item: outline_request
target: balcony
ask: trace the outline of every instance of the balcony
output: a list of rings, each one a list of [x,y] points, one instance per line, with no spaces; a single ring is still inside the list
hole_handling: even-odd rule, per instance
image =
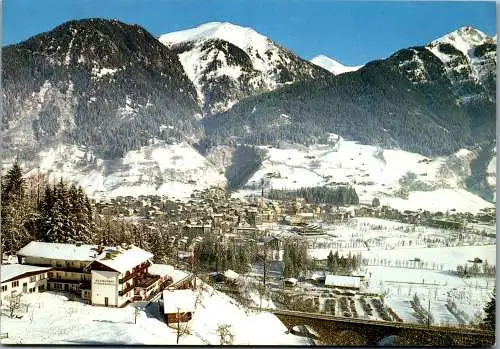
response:
[[[135,286],[133,282],[128,286],[123,289],[124,290],[119,291],[119,296],[122,296],[127,293],[133,289],[134,289]]]
[[[68,272],[79,273],[83,273],[90,274],[83,271],[84,268],[70,267],[62,266],[58,266],[53,268],[55,269],[53,270],[57,271]]]
[[[138,277],[136,276],[142,275],[146,273],[146,269],[151,265],[149,262],[145,262],[138,266],[139,267],[134,268],[134,271],[131,273],[126,274],[123,278],[119,279],[119,283],[122,284],[133,278]]]
[[[136,280],[136,287],[145,288],[146,288],[153,284],[158,280],[160,279],[160,277],[156,275],[145,274]]]

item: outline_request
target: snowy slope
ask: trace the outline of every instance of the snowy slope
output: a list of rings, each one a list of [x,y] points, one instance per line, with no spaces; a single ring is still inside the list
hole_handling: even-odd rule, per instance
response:
[[[266,37],[251,28],[243,27],[226,22],[210,22],[194,28],[161,35],[159,41],[177,53],[186,73],[196,87],[201,105],[208,114],[226,110],[238,101],[257,92],[272,90],[286,84],[324,74],[323,70],[298,57],[286,49],[279,46]],[[218,85],[215,89],[214,84]]]
[[[98,158],[94,161],[89,160],[93,154],[85,148],[74,145],[60,145],[49,148],[39,153],[39,166],[26,175],[35,174],[38,170],[57,180],[61,177],[83,187],[87,194],[96,198],[121,196],[156,195],[165,195],[176,198],[188,198],[194,189],[200,189],[215,185],[225,186],[227,180],[218,170],[191,146],[185,142],[173,144],[166,144],[160,141],[155,141],[151,145],[142,147],[140,150],[128,151],[122,159],[112,160],[103,160]]]
[[[260,192],[260,183],[263,178],[266,189],[295,189],[301,187],[331,185],[342,183],[348,183],[354,186],[361,202],[370,203],[374,197],[378,197],[382,205],[387,204],[399,209],[426,209],[432,211],[440,211],[454,208],[459,211],[469,211],[473,212],[485,207],[493,206],[465,189],[465,180],[470,174],[470,162],[474,157],[473,153],[464,149],[447,157],[429,159],[419,154],[398,150],[387,150],[339,138],[335,145],[292,146],[284,146],[280,148],[260,147],[268,152],[260,169],[249,179],[247,183],[236,195],[243,195]],[[399,198],[396,194],[401,188],[400,181],[409,171],[416,175],[415,184],[409,188],[409,198]],[[423,192],[422,188],[428,191]]]
[[[335,60],[331,58],[324,55],[318,55],[310,60],[310,62],[323,68],[329,71],[335,75],[338,75],[343,73],[355,71],[361,68],[363,66],[346,66]]]

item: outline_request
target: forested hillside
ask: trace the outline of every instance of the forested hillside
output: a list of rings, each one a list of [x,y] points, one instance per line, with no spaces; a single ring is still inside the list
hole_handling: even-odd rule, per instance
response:
[[[335,76],[322,77],[312,81],[300,82],[277,91],[250,98],[234,106],[231,110],[204,121],[206,135],[202,142],[204,148],[223,143],[228,144],[238,142],[256,144],[275,144],[283,140],[305,144],[324,143],[331,132],[363,143],[398,148],[431,156],[449,154],[461,148],[494,138],[495,112],[496,101],[491,96],[496,76],[494,70],[486,65],[479,77],[455,71],[456,67],[446,64],[427,47],[414,47],[401,50],[385,60],[370,62],[357,71]],[[476,47],[477,60],[496,49],[496,44],[487,43]],[[438,49],[448,52],[449,47],[445,45]]]
[[[99,19],[91,19],[67,22],[46,33],[40,34],[22,43],[6,47],[2,51],[2,80],[5,97],[3,124],[5,142],[12,153],[3,156],[16,154],[21,158],[32,157],[37,150],[58,140],[87,146],[104,158],[120,158],[128,151],[147,144],[152,137],[181,139],[199,134],[199,125],[195,116],[201,112],[196,103],[196,93],[192,84],[185,74],[177,56],[140,26]]]

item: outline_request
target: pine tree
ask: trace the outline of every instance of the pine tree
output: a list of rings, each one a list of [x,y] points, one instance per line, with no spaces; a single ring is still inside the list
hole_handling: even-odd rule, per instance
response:
[[[25,182],[22,176],[22,171],[20,167],[16,162],[1,181],[2,187],[1,223],[2,233],[2,247],[3,251],[11,253],[16,251],[34,238],[28,229],[33,218],[33,210],[27,203],[25,192]]]
[[[493,294],[491,299],[486,305],[484,309],[486,316],[483,321],[483,324],[486,329],[493,330],[494,332],[496,321],[495,323],[496,309],[496,289],[494,289]]]
[[[4,180],[2,182],[2,204],[6,204],[12,200],[22,200],[24,195],[25,187],[25,181],[22,176],[22,172],[21,168],[16,161],[6,175]]]

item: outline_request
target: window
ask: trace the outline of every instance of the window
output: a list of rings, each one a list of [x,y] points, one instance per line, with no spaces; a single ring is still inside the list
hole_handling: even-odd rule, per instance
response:
[[[19,281],[14,281],[11,283],[11,287],[14,287],[12,288],[17,287],[19,286]]]
[[[53,278],[53,273],[52,272],[48,272],[48,276],[49,278]]]
[[[36,274],[35,276],[31,276],[30,278],[30,282],[36,282]]]
[[[2,289],[1,287],[2,292],[8,291],[7,290],[7,285],[2,285]]]

